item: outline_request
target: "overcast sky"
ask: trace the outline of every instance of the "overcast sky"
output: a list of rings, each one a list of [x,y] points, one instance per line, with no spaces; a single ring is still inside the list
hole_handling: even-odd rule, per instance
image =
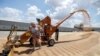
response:
[[[61,20],[70,13],[74,11],[74,10],[81,9],[86,9],[89,14],[91,18],[91,22],[90,20],[92,26],[95,27],[100,27],[100,0],[0,0],[0,20],[7,20],[12,21],[25,22],[29,23],[30,22],[36,22],[36,18],[40,18],[42,19],[46,16],[48,15],[49,16],[52,18],[52,24],[54,24],[58,22],[60,20]],[[82,14],[83,13],[77,13],[69,19],[64,22],[61,26],[68,27],[72,27],[76,24],[82,23],[84,21],[83,18],[84,18]]]

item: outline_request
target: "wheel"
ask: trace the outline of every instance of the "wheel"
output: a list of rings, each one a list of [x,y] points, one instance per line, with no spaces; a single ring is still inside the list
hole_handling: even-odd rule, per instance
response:
[[[8,56],[8,55],[10,51],[11,50],[3,50],[2,52],[2,56]]]
[[[6,45],[2,51],[2,56],[8,56],[9,53],[13,47],[13,45],[7,45],[7,47]]]
[[[50,39],[48,42],[48,46],[54,46],[55,42],[55,40],[54,39]]]
[[[31,46],[32,44],[33,46],[32,41],[33,43],[32,38],[32,36],[29,41]]]

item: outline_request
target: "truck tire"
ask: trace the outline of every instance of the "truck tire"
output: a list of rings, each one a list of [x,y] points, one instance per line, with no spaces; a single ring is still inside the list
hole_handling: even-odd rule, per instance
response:
[[[48,46],[54,46],[55,42],[55,40],[54,39],[50,39],[48,42]]]

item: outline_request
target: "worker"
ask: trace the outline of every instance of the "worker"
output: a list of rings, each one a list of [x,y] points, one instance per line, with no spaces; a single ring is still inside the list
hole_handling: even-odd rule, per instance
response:
[[[39,50],[41,47],[41,40],[40,33],[38,29],[39,28],[37,28],[35,23],[31,23],[30,27],[29,28],[29,32],[30,30],[32,34],[31,38],[32,36],[32,42],[33,40],[32,45],[33,43],[33,48],[35,51],[35,48],[36,42],[39,46]]]

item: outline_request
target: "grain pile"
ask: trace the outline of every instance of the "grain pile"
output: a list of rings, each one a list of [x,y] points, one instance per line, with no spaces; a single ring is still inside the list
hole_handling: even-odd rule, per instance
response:
[[[98,55],[99,56],[100,54],[100,47],[99,49],[100,45],[100,39],[99,41],[100,33],[98,32],[61,32],[60,35],[59,42],[58,42],[52,47],[47,47],[47,45],[43,45],[41,49],[38,50],[38,49],[35,51],[32,50],[32,47],[27,46],[28,44],[25,45],[17,48],[15,50],[15,56],[94,56]],[[3,44],[4,43],[4,39],[2,40],[0,40],[0,44]],[[2,45],[0,45],[0,49],[1,47],[0,51],[0,53],[2,49]]]

